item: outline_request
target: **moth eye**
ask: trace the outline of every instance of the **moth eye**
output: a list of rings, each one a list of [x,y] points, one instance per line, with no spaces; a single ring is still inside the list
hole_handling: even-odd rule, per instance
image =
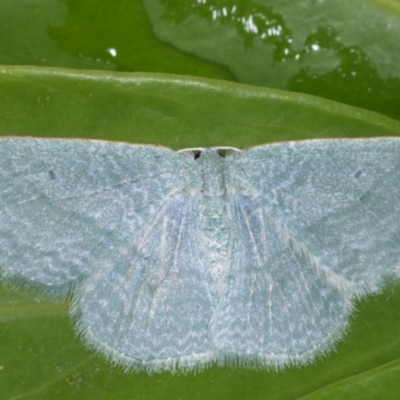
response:
[[[224,158],[226,157],[227,153],[227,149],[218,149],[217,151],[218,155]]]
[[[197,160],[199,157],[200,159],[200,157],[202,153],[203,152],[199,150],[195,150],[193,151],[194,159],[195,160]]]

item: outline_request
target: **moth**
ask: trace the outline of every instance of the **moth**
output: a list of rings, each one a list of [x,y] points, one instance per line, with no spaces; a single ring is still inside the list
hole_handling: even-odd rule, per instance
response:
[[[71,295],[73,299],[71,312],[87,345],[128,370],[150,371],[200,369],[210,364],[238,363],[248,366],[280,368],[290,365],[303,365],[328,352],[343,335],[355,299],[382,290],[388,280],[398,279],[400,275],[400,139],[314,140],[261,145],[244,151],[224,147],[187,149],[176,152],[164,147],[80,140],[5,138],[0,140],[0,269],[1,279],[59,299]]]

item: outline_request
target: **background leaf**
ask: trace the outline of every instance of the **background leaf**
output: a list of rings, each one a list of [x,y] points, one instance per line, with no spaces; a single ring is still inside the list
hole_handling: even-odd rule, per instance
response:
[[[184,0],[144,0],[157,36],[183,50],[202,58],[228,66],[237,81],[317,95],[383,113],[394,118],[400,119],[400,23],[400,3],[396,0],[387,1],[379,0],[326,0],[322,1],[308,0],[297,1],[289,0],[206,0],[193,2]]]
[[[37,0],[33,2],[29,0],[0,0],[0,64],[9,65],[29,65],[87,69],[159,72],[203,76],[222,79],[234,79],[227,68],[198,58],[157,39],[153,33],[151,24],[141,0],[121,0],[114,2],[103,0]]]
[[[0,0],[0,64],[53,66],[73,68],[172,73],[240,81],[246,83],[312,94],[382,113],[400,120],[400,0],[323,0],[142,0],[119,0],[115,2],[104,0],[17,0]]]
[[[199,146],[224,145],[243,147],[270,141],[319,137],[355,137],[400,135],[400,123],[377,114],[314,97],[221,81],[149,74],[118,74],[110,72],[79,71],[31,67],[0,67],[0,135],[20,135],[97,138],[145,143],[157,143],[176,148]],[[348,399],[371,398],[377,393],[386,399],[399,392],[397,370],[400,353],[400,286],[390,287],[383,293],[358,303],[347,334],[332,353],[305,368],[289,368],[279,372],[213,367],[202,372],[183,375],[134,373],[126,374],[106,362],[102,357],[87,349],[74,333],[66,302],[36,302],[34,295],[2,285],[0,291],[0,398],[9,399],[167,399],[255,399],[344,398]]]

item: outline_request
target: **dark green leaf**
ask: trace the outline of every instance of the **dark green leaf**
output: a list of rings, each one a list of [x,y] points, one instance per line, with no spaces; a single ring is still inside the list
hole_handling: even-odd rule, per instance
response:
[[[386,1],[380,0],[326,0],[322,1],[310,0],[299,1],[287,0],[210,0],[198,1],[176,0],[144,0],[157,36],[183,50],[202,58],[228,66],[238,81],[253,84],[312,94],[383,113],[394,118],[400,119],[400,4],[397,0]]]

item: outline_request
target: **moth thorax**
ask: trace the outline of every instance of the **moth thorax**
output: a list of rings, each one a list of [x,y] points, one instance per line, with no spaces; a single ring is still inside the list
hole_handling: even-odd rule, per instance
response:
[[[225,195],[226,190],[225,179],[225,159],[220,156],[217,152],[213,150],[208,151],[203,153],[201,157],[198,161],[201,173],[202,183],[202,193],[207,197],[217,197]]]

